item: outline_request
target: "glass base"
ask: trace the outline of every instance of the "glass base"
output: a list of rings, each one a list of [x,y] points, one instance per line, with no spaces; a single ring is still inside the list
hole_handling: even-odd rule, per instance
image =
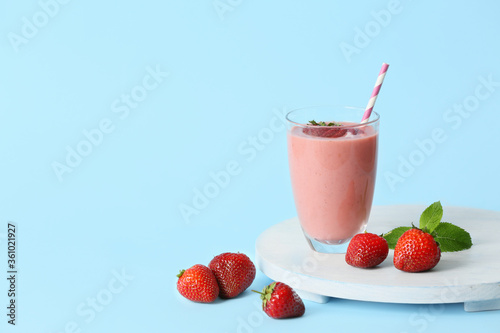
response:
[[[350,239],[349,239],[344,242],[340,244],[326,244],[318,241],[313,238],[309,237],[305,232],[304,235],[311,249],[317,252],[322,253],[341,254],[345,254],[347,250],[347,248],[349,244]]]

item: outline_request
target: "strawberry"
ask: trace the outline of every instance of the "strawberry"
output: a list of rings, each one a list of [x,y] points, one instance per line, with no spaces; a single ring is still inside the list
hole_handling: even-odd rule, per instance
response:
[[[346,129],[338,128],[341,126],[311,126],[306,128],[305,129],[304,127],[303,132],[308,135],[320,137],[324,137],[335,138],[344,136],[347,132],[347,130]]]
[[[222,253],[211,260],[208,267],[213,271],[220,289],[220,298],[233,298],[245,291],[252,283],[256,274],[256,269],[249,257],[242,253]]]
[[[263,310],[269,317],[277,319],[289,318],[302,316],[305,312],[305,307],[303,301],[291,287],[281,282],[273,282],[260,292],[253,290],[255,292],[261,294],[262,303]]]
[[[356,234],[351,240],[346,251],[345,260],[348,264],[355,267],[366,268],[373,267],[380,264],[387,258],[389,249],[387,241],[381,236],[371,233],[365,233]]]
[[[441,251],[439,246],[434,239],[432,235],[417,228],[412,228],[403,233],[399,238],[394,249],[394,266],[398,269],[407,272],[419,272],[429,270],[436,266],[440,259]]]
[[[303,133],[308,135],[320,137],[335,138],[341,137],[345,136],[349,131],[352,135],[356,135],[359,133],[364,133],[363,130],[356,128],[350,128],[346,129],[342,123],[330,122],[322,122],[324,121],[319,122],[319,123],[313,120],[307,124],[307,127],[303,128]]]
[[[179,278],[177,282],[177,288],[180,294],[191,301],[206,303],[213,302],[217,297],[219,293],[219,287],[212,271],[207,267],[203,265],[197,264],[186,270],[181,270],[177,277]]]

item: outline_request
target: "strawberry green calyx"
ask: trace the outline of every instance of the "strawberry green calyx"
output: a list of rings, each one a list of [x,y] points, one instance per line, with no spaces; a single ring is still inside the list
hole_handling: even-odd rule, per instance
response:
[[[276,282],[274,282],[269,285],[263,288],[262,292],[260,292],[255,290],[251,290],[254,292],[260,294],[260,298],[262,299],[263,303],[262,305],[264,309],[266,307],[267,303],[271,298],[273,292],[276,285]]]
[[[179,271],[179,274],[175,275],[179,278],[184,274],[185,270],[183,269]]]

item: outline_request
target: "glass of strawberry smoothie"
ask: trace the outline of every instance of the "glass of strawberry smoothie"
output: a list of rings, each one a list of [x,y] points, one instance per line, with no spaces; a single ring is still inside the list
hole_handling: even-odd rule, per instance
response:
[[[326,253],[345,253],[349,240],[357,233],[364,232],[369,218],[373,198],[377,164],[379,121],[379,115],[373,111],[367,122],[360,123],[364,112],[363,108],[325,106],[319,106],[299,109],[289,112],[286,117],[288,125],[287,135],[290,175],[296,208],[302,229],[309,244],[314,251]]]

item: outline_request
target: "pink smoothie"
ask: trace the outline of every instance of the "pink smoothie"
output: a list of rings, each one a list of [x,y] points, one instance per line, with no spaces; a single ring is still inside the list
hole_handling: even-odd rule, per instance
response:
[[[349,133],[343,137],[333,138],[317,137],[303,133],[303,128],[295,126],[288,133],[288,150],[292,187],[298,216],[304,232],[310,237],[327,244],[340,244],[347,241],[356,234],[364,231],[368,220],[371,208],[375,183],[378,142],[378,134],[373,127],[369,126],[362,127],[362,131],[355,135]]]

